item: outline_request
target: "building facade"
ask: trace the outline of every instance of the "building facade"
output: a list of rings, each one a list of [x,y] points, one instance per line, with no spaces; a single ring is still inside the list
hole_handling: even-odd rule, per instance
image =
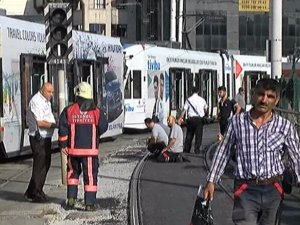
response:
[[[186,0],[186,8],[185,12],[187,27],[193,26],[199,19],[203,18],[203,22],[195,29],[190,33],[189,38],[193,49],[200,50],[211,51],[221,49],[239,50],[241,54],[257,54],[261,55],[265,53],[266,47],[266,40],[269,39],[269,32],[270,16],[269,12],[239,12],[239,0],[234,0],[230,1],[226,0],[202,0],[196,1],[190,0]],[[283,22],[282,27],[283,43],[283,55],[285,56],[291,54],[296,46],[300,46],[300,0],[285,0],[283,3]]]

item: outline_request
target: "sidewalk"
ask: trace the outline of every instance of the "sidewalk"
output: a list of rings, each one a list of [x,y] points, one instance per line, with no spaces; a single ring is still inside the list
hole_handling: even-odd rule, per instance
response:
[[[89,212],[74,210],[67,211],[62,208],[62,204],[66,201],[66,186],[61,184],[61,176],[60,153],[52,153],[52,164],[47,177],[46,183],[44,187],[44,191],[48,196],[50,201],[47,203],[32,203],[25,200],[23,196],[28,184],[31,174],[31,170],[32,158],[23,161],[0,164],[0,225],[79,225],[84,224],[123,225],[127,225],[128,191],[131,174],[137,163],[144,154],[142,143],[136,137],[130,139],[130,145],[119,147],[120,149],[113,151],[104,156],[100,156],[100,162],[98,190],[97,197],[98,209],[94,212]],[[83,187],[81,178],[79,189],[79,199],[83,200]],[[102,148],[109,148],[110,145],[117,146],[119,142],[114,143],[101,143]]]

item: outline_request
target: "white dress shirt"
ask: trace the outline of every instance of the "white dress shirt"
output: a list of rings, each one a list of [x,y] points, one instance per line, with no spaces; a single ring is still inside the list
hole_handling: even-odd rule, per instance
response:
[[[185,112],[186,110],[187,118],[201,116],[199,117],[203,117],[205,114],[205,110],[207,110],[208,106],[204,98],[200,97],[197,93],[195,93],[190,97],[188,98],[189,102],[187,100],[185,103],[184,108]],[[191,105],[192,103],[193,107]],[[195,110],[193,108],[194,106]],[[197,112],[194,111],[196,110]]]
[[[30,136],[34,136],[37,129],[37,121],[46,121],[50,123],[55,123],[55,119],[51,108],[51,102],[46,99],[39,91],[32,97],[29,103],[29,105],[26,116],[26,120],[29,127],[29,134]],[[44,138],[48,137],[52,137],[54,130],[54,128],[39,128],[40,135]]]

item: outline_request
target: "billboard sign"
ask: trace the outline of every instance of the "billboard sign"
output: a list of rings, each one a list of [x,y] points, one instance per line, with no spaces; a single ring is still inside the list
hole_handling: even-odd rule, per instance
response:
[[[242,12],[269,12],[269,10],[270,0],[239,0],[239,11]]]

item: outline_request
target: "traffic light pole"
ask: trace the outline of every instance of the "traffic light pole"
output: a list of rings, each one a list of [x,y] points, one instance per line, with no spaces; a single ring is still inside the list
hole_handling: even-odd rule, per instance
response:
[[[66,72],[66,65],[71,62],[73,56],[72,37],[72,6],[68,3],[49,3],[44,9],[45,23],[46,45],[46,59],[51,68],[55,67],[55,71],[52,70],[52,74],[58,81],[58,88],[59,94],[58,98],[59,102],[59,112],[62,112],[66,105]],[[61,163],[62,183],[66,186],[67,170],[67,156],[61,153]]]
[[[63,69],[59,69],[58,72],[58,78],[59,96],[59,113],[61,114],[66,105],[66,101],[65,82],[65,77],[66,71]],[[62,180],[62,184],[65,185],[67,184],[67,156],[61,151],[60,150],[61,158],[61,170]]]

